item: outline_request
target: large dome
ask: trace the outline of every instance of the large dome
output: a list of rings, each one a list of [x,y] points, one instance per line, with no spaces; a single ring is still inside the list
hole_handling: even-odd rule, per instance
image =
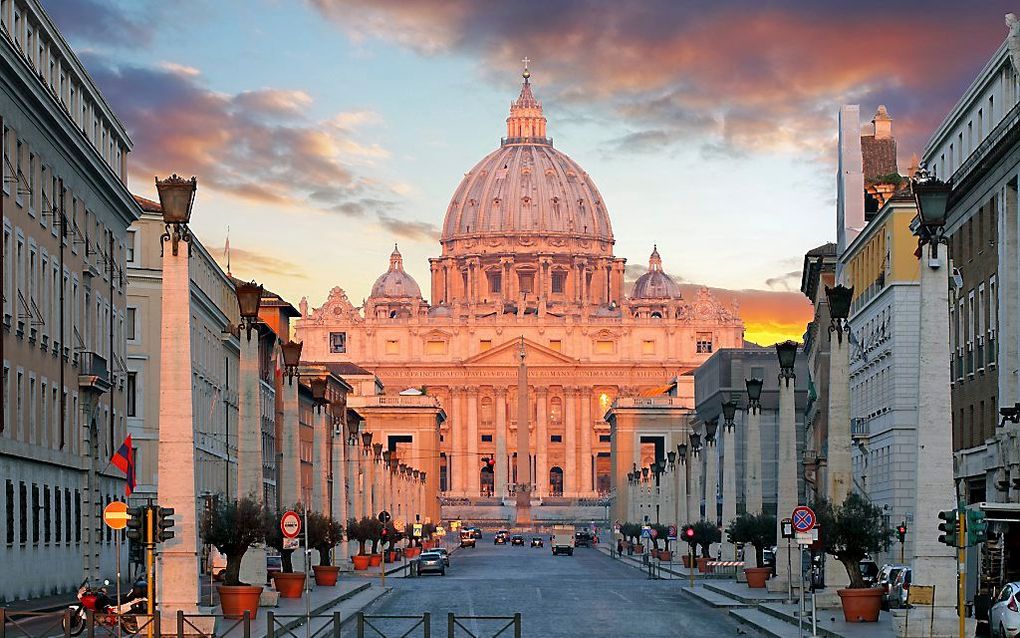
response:
[[[501,147],[488,155],[467,172],[453,195],[444,222],[441,239],[445,247],[457,241],[512,236],[519,239],[528,236],[571,238],[593,244],[594,252],[604,252],[613,241],[611,225],[604,201],[588,174],[574,160],[552,147],[552,140],[545,136],[545,120],[540,103],[534,96],[526,73],[520,96],[511,105],[510,116],[507,120],[507,137],[502,140]]]

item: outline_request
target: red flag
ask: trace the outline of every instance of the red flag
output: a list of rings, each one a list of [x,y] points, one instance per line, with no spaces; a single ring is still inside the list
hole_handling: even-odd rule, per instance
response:
[[[135,465],[134,452],[130,433],[109,462],[124,472],[126,476],[125,495],[130,496],[134,490],[135,486]]]

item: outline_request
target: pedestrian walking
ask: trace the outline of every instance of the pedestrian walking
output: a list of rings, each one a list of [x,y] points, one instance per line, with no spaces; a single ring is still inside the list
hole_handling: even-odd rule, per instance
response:
[[[617,545],[617,554],[622,555],[623,551],[623,545],[622,540],[618,540]]]

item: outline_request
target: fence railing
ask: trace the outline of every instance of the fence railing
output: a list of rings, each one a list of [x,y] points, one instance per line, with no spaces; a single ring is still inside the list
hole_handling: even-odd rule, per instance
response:
[[[427,612],[420,615],[367,615],[359,611],[356,616],[356,637],[361,638],[371,637],[382,638],[406,638],[419,635],[423,638],[431,638],[431,614]],[[390,625],[395,623],[384,621],[402,621],[397,623],[401,626],[395,628]]]
[[[448,613],[447,632],[447,638],[455,638],[458,634],[457,629],[461,630],[460,635],[466,636],[470,638],[497,638],[501,636],[513,636],[513,638],[522,638],[522,614],[518,612],[511,616],[457,616],[453,613]],[[482,621],[497,625],[492,627],[482,634],[476,634],[463,625],[461,621]],[[512,634],[506,632],[512,628]],[[495,631],[495,633],[488,633],[488,631]],[[476,631],[483,631],[477,628]],[[500,625],[495,623],[505,623]]]

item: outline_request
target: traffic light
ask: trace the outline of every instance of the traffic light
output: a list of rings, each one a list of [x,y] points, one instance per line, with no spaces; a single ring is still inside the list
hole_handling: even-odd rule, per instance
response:
[[[127,530],[126,535],[129,540],[140,544],[146,542],[147,538],[146,525],[146,507],[138,506],[140,507],[131,507],[127,508],[127,513],[130,517],[127,522]]]
[[[944,533],[937,539],[943,544],[954,547],[958,547],[958,513],[956,509],[939,512],[938,517],[943,521],[939,523],[938,530]]]
[[[907,532],[907,528],[905,524],[901,523],[896,529],[899,541],[901,544],[905,542],[905,537]]]
[[[483,466],[491,468],[495,467],[495,459],[490,457],[482,457],[481,461]]]
[[[966,525],[967,543],[969,546],[981,544],[987,540],[987,525],[985,513],[978,509],[966,509]]]
[[[175,512],[173,508],[162,507],[153,505],[156,523],[155,536],[155,542],[161,542],[166,541],[176,537],[173,530],[174,522],[171,518]]]
[[[129,563],[141,565],[144,564],[144,545],[142,542],[131,539],[129,539]]]
[[[682,537],[685,541],[689,542],[693,540],[696,534],[694,527],[690,525],[685,525],[682,530]]]
[[[381,532],[381,541],[384,546],[387,542],[389,538],[389,528],[384,525]]]

